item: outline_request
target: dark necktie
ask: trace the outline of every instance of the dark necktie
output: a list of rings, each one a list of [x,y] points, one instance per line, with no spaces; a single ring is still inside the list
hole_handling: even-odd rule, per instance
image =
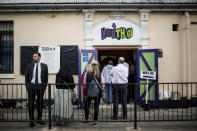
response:
[[[36,74],[35,79],[35,83],[38,83],[38,63],[36,66],[36,73],[35,76]]]

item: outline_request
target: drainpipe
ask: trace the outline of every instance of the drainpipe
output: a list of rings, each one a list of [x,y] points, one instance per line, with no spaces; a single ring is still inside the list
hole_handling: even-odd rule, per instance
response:
[[[185,14],[186,20],[185,18],[186,22],[185,20],[186,24],[186,28],[185,26],[186,34],[186,77],[187,75],[186,79],[188,83],[189,82],[191,81],[190,76],[190,23],[189,16],[189,12],[185,12]],[[187,88],[187,93],[186,94],[188,99],[192,98],[191,97],[191,89],[190,91],[188,85]]]

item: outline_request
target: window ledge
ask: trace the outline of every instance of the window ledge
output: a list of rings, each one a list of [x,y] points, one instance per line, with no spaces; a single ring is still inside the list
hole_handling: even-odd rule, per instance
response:
[[[1,78],[8,79],[6,78],[10,79],[14,79],[14,74],[0,74],[0,80]]]

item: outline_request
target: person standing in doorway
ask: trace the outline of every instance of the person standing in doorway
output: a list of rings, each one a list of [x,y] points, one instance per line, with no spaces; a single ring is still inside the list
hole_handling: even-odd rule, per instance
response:
[[[29,67],[26,68],[25,77],[25,82],[28,94],[28,98],[29,104],[28,106],[29,110],[29,117],[31,122],[30,123],[30,127],[36,126],[34,124],[35,119],[34,118],[34,103],[36,95],[37,97],[37,117],[36,122],[39,124],[45,124],[42,120],[42,116],[43,98],[44,94],[48,81],[48,68],[46,64],[40,62],[41,56],[41,54],[37,52],[36,51],[33,55],[33,62],[27,66]]]
[[[129,69],[129,64],[125,61],[123,64],[123,65]]]
[[[128,76],[128,68],[124,66],[124,57],[119,57],[118,61],[118,65],[113,68],[111,72],[112,77],[113,89],[113,114],[112,118],[113,120],[117,120],[118,116],[118,110],[119,98],[120,96],[121,100],[123,111],[123,117],[121,118],[126,119],[127,119],[127,92]]]
[[[135,66],[133,60],[131,61],[129,61],[129,73],[128,82],[130,83],[128,87],[128,94],[127,99],[128,97],[127,102],[128,103],[132,101],[134,101],[134,95],[135,91],[134,93],[135,89],[135,84],[132,84],[136,82],[135,77],[135,72],[136,74],[135,70]]]
[[[102,74],[104,78],[105,82],[105,102],[109,104],[112,103],[112,84],[111,86],[112,75],[110,75],[111,71],[113,67],[113,62],[114,61],[110,60],[108,61],[108,65],[104,66],[103,71],[102,69]]]

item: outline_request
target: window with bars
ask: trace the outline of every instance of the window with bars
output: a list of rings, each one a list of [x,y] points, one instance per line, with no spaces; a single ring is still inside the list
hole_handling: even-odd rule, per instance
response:
[[[13,22],[11,21],[0,21],[0,73],[12,73],[14,72],[13,68],[14,58],[13,60],[14,49],[13,51],[14,47],[13,32]]]

